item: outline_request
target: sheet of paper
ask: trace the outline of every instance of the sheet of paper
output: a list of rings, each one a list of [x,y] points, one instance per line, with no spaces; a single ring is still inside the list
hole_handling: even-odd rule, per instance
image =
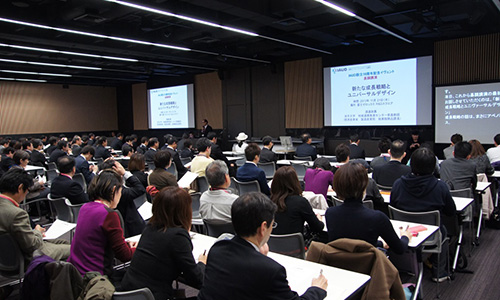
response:
[[[146,201],[138,208],[138,211],[141,216],[144,220],[149,220],[152,216],[152,205],[150,202]]]
[[[44,239],[56,239],[60,237],[76,227],[76,224],[63,221],[56,219],[56,220],[45,233],[45,235]]]
[[[188,188],[191,184],[198,176],[196,173],[190,172],[188,171],[179,181],[178,179],[178,184],[180,188]]]

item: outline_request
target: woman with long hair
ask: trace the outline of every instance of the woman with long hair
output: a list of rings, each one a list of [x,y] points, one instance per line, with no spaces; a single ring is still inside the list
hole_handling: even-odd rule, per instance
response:
[[[484,148],[478,140],[474,139],[469,141],[469,144],[473,145],[472,146],[472,148],[470,160],[476,164],[476,170],[478,174],[483,173],[487,175],[492,175],[495,171],[491,164],[489,159]]]

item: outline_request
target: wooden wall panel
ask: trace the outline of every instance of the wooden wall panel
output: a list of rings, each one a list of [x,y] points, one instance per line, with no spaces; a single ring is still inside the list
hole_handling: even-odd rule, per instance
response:
[[[133,112],[134,130],[148,130],[148,115],[147,92],[147,88],[146,83],[136,84],[132,85],[132,92]]]
[[[196,128],[201,129],[203,119],[207,119],[212,128],[217,129],[223,128],[223,117],[222,94],[222,84],[216,71],[211,73],[201,74],[195,76],[194,84],[195,90],[195,96]]]
[[[69,86],[66,90],[61,85],[32,83],[10,82],[0,82],[0,134],[29,134],[98,131],[111,131],[118,130],[116,88],[112,87]]]
[[[285,110],[286,128],[323,128],[323,97],[322,58],[311,59],[289,62],[285,63],[285,84]]]
[[[500,33],[436,42],[434,52],[434,84],[438,85],[468,83],[489,81],[500,80]]]

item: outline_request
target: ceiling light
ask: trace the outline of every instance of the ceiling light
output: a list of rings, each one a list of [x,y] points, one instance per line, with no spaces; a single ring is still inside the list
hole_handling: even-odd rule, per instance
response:
[[[492,0],[494,4],[497,8],[500,12],[500,0]]]
[[[83,66],[71,65],[58,64],[48,63],[39,62],[25,61],[18,60],[4,59],[0,59],[1,62],[16,63],[24,64],[37,65],[55,67],[75,68],[76,69],[96,70],[102,70],[102,68],[92,67]]]
[[[338,11],[351,17],[355,17],[357,15],[341,7],[327,1],[321,0],[315,0],[318,2],[333,9]]]
[[[31,82],[36,82],[40,83],[47,82],[46,80],[27,79],[13,78],[8,78],[0,77],[0,80],[16,81]]]
[[[72,77],[72,75],[66,74],[48,73],[31,72],[25,71],[6,70],[0,70],[0,72],[7,73],[21,74],[34,75],[50,76],[65,77]]]

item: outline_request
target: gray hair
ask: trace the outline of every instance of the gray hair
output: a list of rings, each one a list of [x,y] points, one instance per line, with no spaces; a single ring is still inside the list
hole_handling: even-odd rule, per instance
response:
[[[230,173],[229,172],[227,166],[225,162],[221,160],[215,160],[206,167],[205,174],[209,184],[213,187],[218,187],[222,186],[225,182],[225,175]]]

